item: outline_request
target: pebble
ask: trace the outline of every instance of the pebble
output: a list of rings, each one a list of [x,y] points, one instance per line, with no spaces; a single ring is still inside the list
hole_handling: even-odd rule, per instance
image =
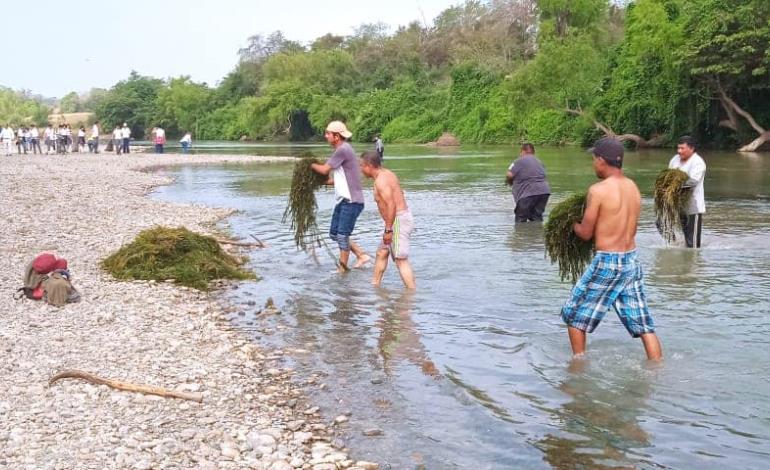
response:
[[[380,429],[376,428],[369,428],[371,429],[367,429],[362,432],[364,436],[381,436],[385,433]]]

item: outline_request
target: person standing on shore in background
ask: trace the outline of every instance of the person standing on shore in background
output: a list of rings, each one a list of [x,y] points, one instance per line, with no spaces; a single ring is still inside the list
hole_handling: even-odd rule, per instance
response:
[[[17,148],[17,152],[20,156],[22,153],[27,154],[26,144],[25,139],[25,132],[24,128],[20,126],[16,132],[16,140],[15,140]]]
[[[85,148],[86,144],[86,134],[85,129],[82,125],[79,129],[77,134],[77,138],[78,152],[83,152]],[[91,151],[90,147],[89,149],[89,153]]]
[[[122,153],[126,154],[130,153],[130,139],[131,131],[126,122],[124,122],[121,131],[122,149]]]
[[[512,185],[512,193],[515,204],[515,222],[542,221],[545,208],[550,195],[550,188],[546,178],[546,173],[543,164],[535,155],[535,147],[529,143],[523,143],[520,148],[520,157],[509,166],[506,176],[507,183]]]
[[[184,135],[180,141],[180,143],[182,147],[182,153],[186,155],[189,151],[192,145],[191,133],[188,130]]]
[[[601,181],[589,187],[586,205],[581,222],[574,224],[573,230],[580,239],[587,241],[594,239],[596,253],[590,265],[572,289],[571,297],[562,308],[561,315],[566,324],[573,354],[579,357],[586,351],[586,334],[593,332],[602,320],[610,306],[614,308],[620,320],[632,337],[641,339],[649,360],[658,360],[662,358],[661,345],[656,335],[653,316],[649,313],[644,291],[642,267],[637,255],[635,239],[641,207],[641,195],[635,183],[624,175],[622,168],[624,149],[622,143],[613,138],[604,138],[597,141],[594,147],[588,151],[593,154],[593,169]]]
[[[683,187],[692,189],[690,197],[685,206],[680,218],[683,229],[686,244],[688,248],[700,248],[701,244],[702,218],[705,211],[705,197],[704,184],[706,169],[705,161],[696,151],[697,144],[693,138],[688,136],[684,136],[679,139],[677,147],[677,154],[670,160],[669,169],[678,169],[684,171],[689,177]]]
[[[378,154],[379,154],[381,163],[384,159],[384,145],[381,138],[379,134],[377,134],[374,141],[375,143],[375,149]]]
[[[12,156],[12,151],[14,139],[14,133],[9,123],[0,131],[0,143],[4,152],[5,156]]]
[[[55,152],[55,144],[54,139],[53,128],[49,122],[44,132],[44,139],[46,147],[46,154],[50,154]]]
[[[71,153],[72,149],[72,145],[73,143],[71,126],[69,124],[65,124],[64,134],[66,138],[66,146],[67,152]]]
[[[112,133],[113,144],[115,153],[120,156],[122,147],[122,132],[120,126],[116,125]]]
[[[30,143],[32,150],[34,154],[38,154],[38,153],[42,154],[42,149],[39,142],[40,138],[40,134],[36,124],[33,123],[30,132]]]
[[[155,147],[155,154],[164,154],[164,145],[166,141],[164,129],[158,126],[153,129],[152,133],[153,135],[153,139]]]
[[[97,120],[93,125],[91,131],[91,138],[93,142],[94,153],[98,154],[99,152],[99,123]]]
[[[403,282],[407,289],[415,289],[416,285],[413,271],[408,259],[410,243],[410,236],[414,226],[413,216],[406,202],[405,197],[397,176],[391,171],[383,167],[381,158],[378,152],[365,152],[361,157],[361,171],[366,177],[374,179],[374,197],[384,224],[384,229],[381,243],[377,251],[372,284],[376,286],[380,285],[388,263],[388,255],[392,258],[396,264]]]
[[[326,163],[315,163],[310,166],[317,173],[327,176],[333,174],[327,184],[334,184],[337,201],[333,213],[330,230],[330,238],[337,242],[340,250],[339,267],[340,272],[346,271],[351,250],[357,258],[354,268],[361,267],[371,259],[350,237],[355,227],[356,220],[364,208],[364,199],[361,182],[361,170],[353,148],[347,141],[353,135],[341,121],[333,121],[328,124],[325,133],[325,139],[335,150]]]

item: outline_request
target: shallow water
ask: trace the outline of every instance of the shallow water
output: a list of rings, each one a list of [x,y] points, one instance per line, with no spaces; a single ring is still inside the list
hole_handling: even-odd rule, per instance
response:
[[[513,224],[513,203],[502,178],[514,152],[502,147],[468,148],[455,155],[424,148],[390,146],[385,164],[400,176],[417,224],[411,259],[418,278],[418,292],[405,295],[394,266],[389,267],[382,290],[370,287],[371,268],[337,276],[332,259],[320,250],[318,266],[308,255],[296,252],[289,227],[281,223],[292,165],[186,167],[171,171],[178,183],[156,191],[160,199],[239,208],[241,212],[228,220],[236,236],[255,234],[271,246],[253,253],[251,264],[263,279],[234,291],[233,299],[246,314],[233,320],[261,342],[299,350],[293,364],[302,376],[322,371],[327,389],[311,388],[311,396],[330,417],[352,410],[351,422],[342,425],[343,437],[358,458],[383,462],[385,468],[616,468],[761,468],[770,456],[770,367],[767,362],[770,284],[770,157],[704,152],[709,168],[706,181],[707,211],[701,251],[666,246],[654,230],[650,190],[655,176],[671,157],[667,151],[628,153],[625,170],[643,189],[644,207],[637,242],[646,273],[646,290],[667,358],[658,367],[646,364],[640,342],[630,338],[612,313],[589,339],[588,360],[573,364],[559,311],[571,287],[558,279],[557,269],[544,258],[542,226]],[[547,168],[553,192],[549,206],[594,181],[589,157],[577,149],[546,149],[539,153]],[[369,251],[375,248],[382,227],[368,188],[366,206],[354,236]],[[332,191],[319,193],[321,229],[327,229],[333,203]],[[260,320],[254,315],[268,297],[272,297],[284,315]],[[384,436],[364,437],[361,431],[370,428],[382,429]],[[273,153],[295,154],[277,146]]]

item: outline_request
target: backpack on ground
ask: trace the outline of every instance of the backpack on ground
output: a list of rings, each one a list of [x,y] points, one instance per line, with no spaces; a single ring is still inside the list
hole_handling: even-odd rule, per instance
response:
[[[25,298],[33,300],[44,300],[51,305],[62,306],[67,303],[80,301],[80,293],[72,286],[66,260],[62,258],[56,258],[53,254],[45,253],[39,255],[28,264],[24,271],[23,278],[23,286],[16,291],[14,298],[18,299]]]

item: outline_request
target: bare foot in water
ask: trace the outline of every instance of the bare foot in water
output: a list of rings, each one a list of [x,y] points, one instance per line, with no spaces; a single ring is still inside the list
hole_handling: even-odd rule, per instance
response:
[[[354,269],[360,268],[362,267],[371,260],[371,257],[365,254],[361,255],[363,256],[358,257],[356,262],[353,266]]]

